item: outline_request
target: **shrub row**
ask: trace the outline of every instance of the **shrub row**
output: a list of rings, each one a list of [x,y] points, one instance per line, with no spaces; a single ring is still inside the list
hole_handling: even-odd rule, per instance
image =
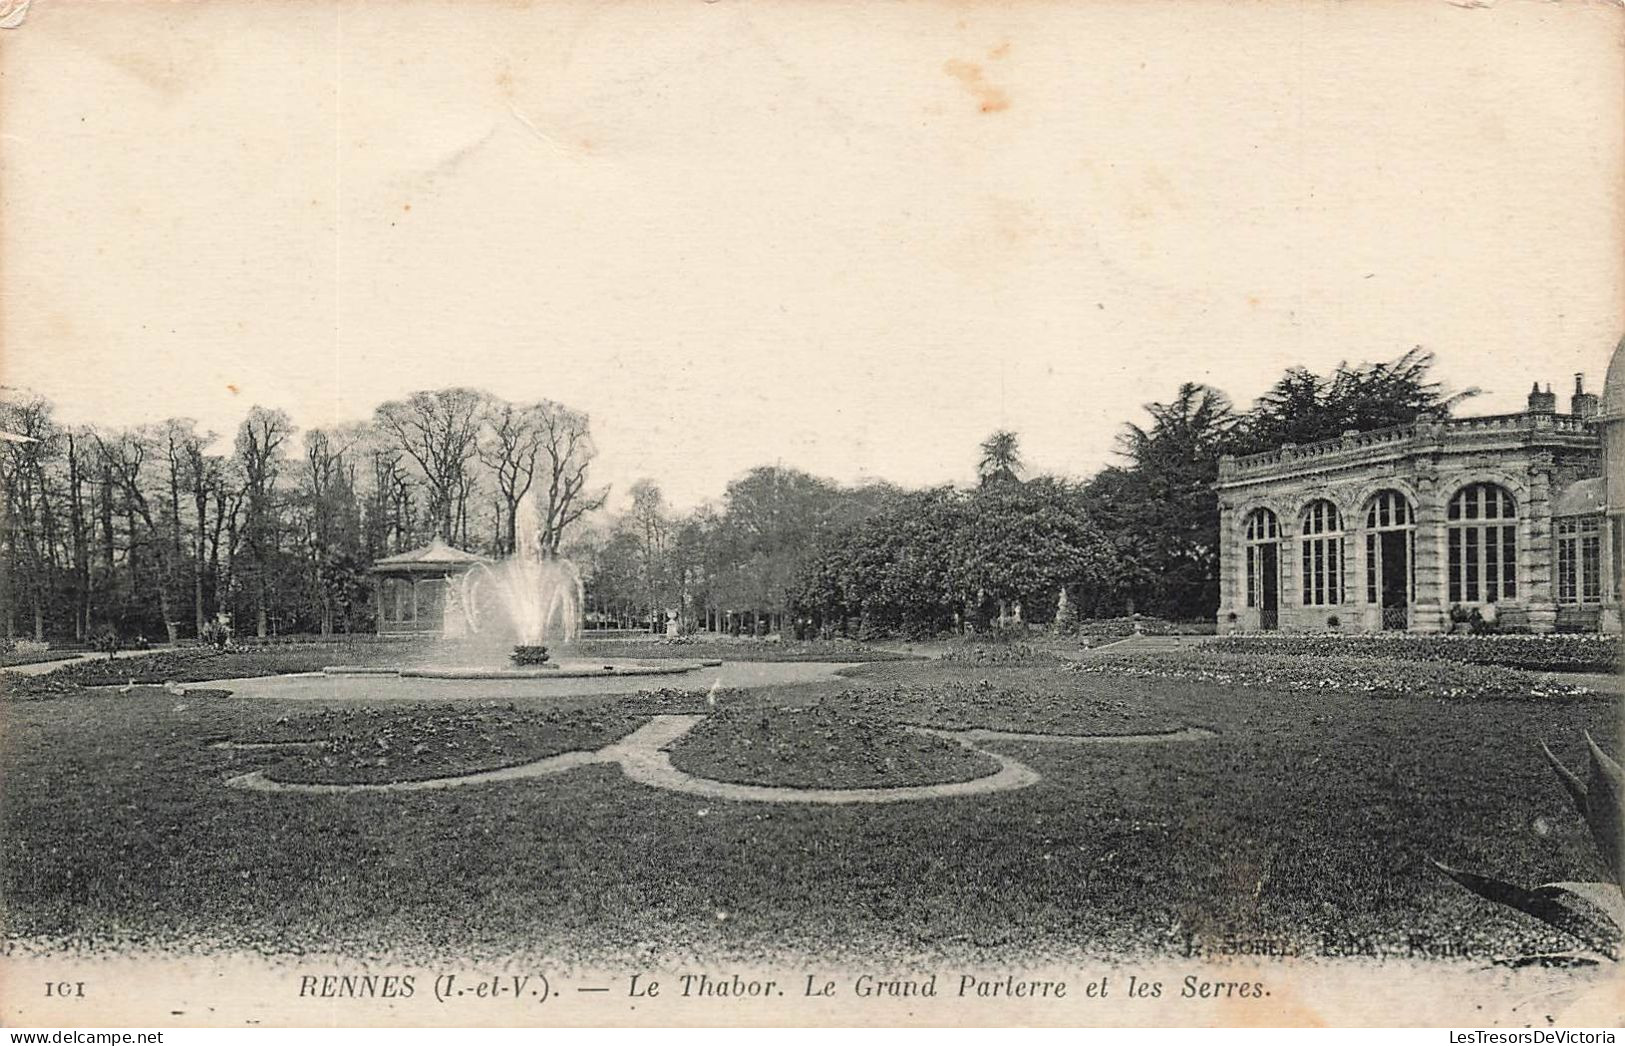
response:
[[[1205,645],[1205,650],[1226,653],[1378,658],[1412,661],[1502,666],[1533,671],[1610,673],[1621,668],[1621,644],[1618,637],[1593,634],[1469,635],[1431,635],[1394,632],[1362,634],[1255,634],[1223,637]]]
[[[388,658],[392,652],[373,643],[341,648],[325,644],[320,646],[217,650],[205,647],[188,647],[114,658],[96,657],[71,663],[48,673],[53,677],[86,686],[123,684],[132,680],[137,683],[187,682],[311,672],[336,663],[362,664]]]
[[[1216,627],[1213,621],[1172,621],[1153,617],[1129,616],[1117,618],[1083,620],[1078,622],[1076,633],[1085,636],[1125,637],[1133,634],[1156,635],[1214,635]]]
[[[1496,666],[1439,661],[1427,662],[1364,657],[1322,656],[1310,660],[1298,655],[1216,653],[1210,646],[1202,650],[1173,653],[1104,655],[1068,666],[1063,671],[1202,681],[1223,685],[1286,691],[1368,693],[1380,696],[1416,696],[1449,699],[1561,699],[1602,696],[1590,688],[1544,675]]]
[[[1027,663],[1057,663],[1066,660],[1053,651],[1025,643],[987,645],[975,643],[950,646],[941,653],[940,659],[947,662],[974,664]]]

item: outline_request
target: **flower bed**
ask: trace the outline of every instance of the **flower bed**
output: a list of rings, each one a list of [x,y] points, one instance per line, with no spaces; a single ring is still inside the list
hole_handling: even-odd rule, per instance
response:
[[[71,658],[74,654],[57,651],[47,650],[43,651],[22,651],[0,655],[0,668],[16,667]]]
[[[295,646],[372,645],[376,644],[397,646],[427,643],[433,640],[420,635],[408,634],[385,634],[354,632],[323,635],[316,633],[300,633],[266,636],[234,634],[231,641],[235,646],[255,648]]]
[[[17,673],[0,673],[0,698],[15,701],[48,700],[83,693],[82,687],[70,680],[58,677],[58,673],[53,672],[45,674],[27,675]]]
[[[1164,732],[1191,725],[1189,721],[1157,708],[1119,698],[1080,687],[1077,678],[1051,668],[1017,664],[990,667],[988,679],[943,678],[927,682],[894,682],[853,687],[830,701],[857,714],[886,718],[892,721],[945,729],[983,728],[1033,733],[1115,735]]]
[[[721,708],[698,725],[671,750],[672,762],[679,769],[694,775],[731,782],[801,788],[853,788],[898,787],[969,780],[996,772],[997,763],[950,740],[913,733],[879,717],[827,702],[811,707]]]
[[[1434,635],[1386,632],[1365,634],[1257,634],[1223,637],[1205,645],[1208,651],[1239,654],[1305,655],[1320,657],[1370,657],[1412,661],[1491,665],[1535,671],[1607,673],[1621,670],[1621,643],[1619,637],[1593,634],[1559,633],[1528,635]]]
[[[133,679],[136,683],[183,682],[313,672],[334,663],[361,664],[385,660],[398,660],[399,652],[382,645],[364,644],[344,648],[325,644],[318,646],[217,650],[205,647],[189,647],[111,658],[97,657],[74,662],[52,671],[51,676],[87,686],[123,684]]]
[[[49,643],[37,640],[14,638],[0,638],[0,667],[12,667],[61,659],[69,655],[51,650]]]
[[[486,702],[475,705],[439,705],[407,709],[345,708],[281,718],[232,741],[263,744],[314,742],[308,747],[265,751],[277,780],[307,783],[374,783],[417,780],[476,772],[520,764],[566,751],[597,749],[632,732],[642,719],[616,710],[569,710],[519,711],[512,705]]]
[[[979,643],[951,645],[939,655],[942,661],[973,664],[1027,663],[1060,663],[1066,660],[1053,651],[1027,643],[1016,643],[987,645]]]
[[[1117,618],[1089,619],[1079,621],[1076,633],[1083,636],[1125,637],[1133,634],[1156,635],[1215,635],[1216,625],[1211,621],[1178,622],[1154,617],[1130,616]]]
[[[1145,655],[1106,655],[1067,666],[1063,671],[1202,681],[1282,691],[1369,693],[1382,696],[1414,696],[1453,699],[1541,699],[1608,698],[1592,689],[1546,675],[1493,666],[1441,661],[1425,662],[1384,659],[1374,656],[1318,656],[1224,653],[1209,646],[1199,651]]]

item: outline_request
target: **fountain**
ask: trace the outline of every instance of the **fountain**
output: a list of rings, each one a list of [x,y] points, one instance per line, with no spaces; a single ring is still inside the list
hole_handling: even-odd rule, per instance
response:
[[[700,663],[681,661],[640,662],[562,661],[553,657],[549,646],[567,646],[581,638],[585,586],[575,565],[543,543],[539,505],[532,491],[521,499],[515,521],[515,553],[495,563],[480,563],[446,580],[441,639],[427,665],[380,669],[366,666],[332,666],[322,669],[328,675],[397,675],[402,677],[440,679],[525,679],[615,675],[651,675],[690,672],[705,666]],[[511,665],[499,664],[504,654]]]
[[[574,564],[543,545],[539,510],[531,491],[519,503],[515,526],[515,554],[495,564],[479,564],[449,582],[444,609],[444,635],[450,639],[478,636],[501,624],[492,623],[493,611],[500,614],[514,643],[511,659],[516,665],[541,667],[549,665],[548,641],[571,643],[580,636],[584,585]]]

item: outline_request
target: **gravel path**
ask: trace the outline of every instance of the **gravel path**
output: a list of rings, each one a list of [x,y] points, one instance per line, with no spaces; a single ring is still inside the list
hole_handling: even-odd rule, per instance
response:
[[[1042,780],[1038,773],[1018,760],[981,747],[980,742],[1003,741],[1079,744],[1190,741],[1214,736],[1211,731],[1196,728],[1146,735],[1063,735],[1016,733],[978,729],[953,731],[907,726],[910,731],[945,738],[997,761],[998,771],[973,780],[888,788],[813,789],[733,783],[700,777],[678,769],[672,764],[668,749],[706,718],[703,714],[658,715],[619,741],[593,752],[571,751],[519,765],[455,776],[405,782],[344,784],[280,782],[260,770],[228,779],[227,787],[273,793],[332,794],[421,791],[546,777],[587,765],[615,763],[629,779],[648,786],[711,799],[750,802],[817,804],[869,804],[952,798],[1025,788]],[[312,742],[290,742],[283,745],[261,744],[257,748],[308,746]]]
[[[665,686],[685,689],[746,688],[836,680],[838,671],[852,666],[845,663],[815,662],[726,662],[666,678],[623,673],[574,677],[564,674],[537,678],[447,679],[370,674],[329,676],[319,673],[232,679],[187,684],[189,688],[229,690],[236,699],[343,700],[369,701],[482,699],[493,700],[521,697],[566,697],[630,693]]]

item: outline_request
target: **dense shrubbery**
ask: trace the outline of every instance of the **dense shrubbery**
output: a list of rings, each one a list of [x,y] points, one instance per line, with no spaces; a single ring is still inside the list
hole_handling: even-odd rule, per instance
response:
[[[1370,693],[1382,696],[1417,696],[1454,699],[1559,698],[1587,697],[1596,693],[1590,688],[1532,673],[1496,666],[1448,661],[1410,661],[1381,658],[1325,655],[1307,659],[1299,653],[1283,654],[1218,652],[1210,646],[1198,651],[1145,655],[1108,653],[1067,667],[1067,671],[1089,673],[1117,673],[1146,678],[1191,679],[1270,690]]]
[[[802,567],[792,593],[792,605],[824,630],[847,629],[856,621],[859,636],[901,635],[920,639],[965,624],[980,628],[1014,613],[1018,603],[1025,617],[1042,624],[1054,614],[1063,586],[1091,592],[1116,585],[1121,563],[1116,549],[1091,518],[1081,489],[1059,481],[1039,478],[1027,483],[990,483],[971,493],[942,489],[902,496],[876,515],[823,536]]]
[[[198,631],[197,644],[223,650],[232,643],[232,630],[228,624],[221,620],[205,621]]]
[[[1428,635],[1392,632],[1366,634],[1250,635],[1224,637],[1206,645],[1207,651],[1246,654],[1307,655],[1319,657],[1370,657],[1463,664],[1493,665],[1534,671],[1607,673],[1621,669],[1621,643],[1618,637],[1590,634],[1488,635]]]

